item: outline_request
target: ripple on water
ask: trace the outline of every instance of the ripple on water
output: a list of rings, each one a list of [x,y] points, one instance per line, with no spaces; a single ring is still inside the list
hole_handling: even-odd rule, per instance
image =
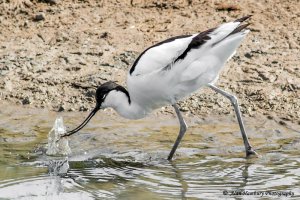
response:
[[[142,163],[133,161],[135,159],[121,159],[120,157],[116,160],[104,157],[95,157],[80,161],[69,161],[70,168],[67,174],[62,176],[46,175],[41,172],[40,175],[25,177],[20,179],[8,180],[0,182],[0,191],[1,197],[10,199],[35,198],[36,196],[43,197],[49,197],[65,199],[95,199],[99,198],[110,199],[116,199],[120,198],[129,199],[134,196],[148,195],[152,199],[179,199],[183,197],[190,198],[203,198],[212,199],[218,197],[223,198],[222,190],[234,190],[238,189],[255,190],[290,190],[299,192],[295,185],[299,184],[299,159],[291,157],[285,157],[273,165],[262,158],[251,160],[240,158],[236,158],[213,156],[206,156],[200,160],[193,158],[185,158],[176,160],[172,162],[156,161]],[[29,164],[25,167],[42,167],[42,163],[34,162]],[[14,192],[12,191],[28,191],[26,192]]]
[[[76,182],[69,178],[63,178],[56,176],[49,176],[41,175],[43,176],[34,177],[12,181],[6,184],[1,183],[0,190],[1,198],[14,199],[18,200],[21,199],[45,199],[49,198],[56,199],[68,199],[72,200],[77,199],[94,199],[92,194],[82,190]]]
[[[259,136],[259,140],[255,140],[255,131],[252,130],[251,142],[257,143],[261,157],[252,159],[244,159],[242,154],[243,148],[236,124],[219,125],[213,121],[214,127],[209,123],[193,127],[191,132],[184,139],[174,161],[168,162],[166,158],[179,128],[172,123],[165,123],[161,122],[160,127],[149,128],[149,122],[141,122],[133,125],[124,123],[118,128],[113,120],[105,124],[100,120],[99,126],[95,122],[90,130],[88,126],[82,134],[72,136],[70,143],[73,152],[67,159],[68,167],[58,167],[63,165],[64,158],[55,157],[58,162],[49,162],[55,158],[46,156],[43,151],[39,152],[30,152],[37,145],[44,145],[47,140],[46,136],[50,126],[48,115],[42,121],[37,121],[36,131],[21,143],[22,137],[27,138],[26,134],[18,134],[11,132],[0,140],[0,152],[2,156],[0,160],[0,199],[94,199],[216,199],[223,199],[223,190],[234,190],[241,189],[261,191],[279,191],[293,191],[299,197],[300,189],[296,186],[300,185],[300,159],[298,155],[299,146],[297,142],[298,134],[281,131],[278,135],[271,128],[262,132]],[[276,145],[265,144],[265,137]],[[63,171],[53,171],[51,165]],[[163,134],[157,130],[161,130],[161,126],[165,126]],[[280,142],[281,137],[288,138]],[[35,118],[40,119],[40,114]],[[57,117],[53,115],[53,120]]]

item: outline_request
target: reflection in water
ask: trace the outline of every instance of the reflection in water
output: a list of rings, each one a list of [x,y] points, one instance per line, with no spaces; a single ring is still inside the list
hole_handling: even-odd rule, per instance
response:
[[[249,159],[244,158],[242,141],[235,122],[205,121],[191,127],[173,161],[169,163],[166,159],[178,131],[177,122],[164,121],[159,124],[147,121],[127,122],[115,122],[106,118],[104,123],[92,123],[81,133],[70,138],[70,143],[73,153],[66,158],[62,157],[50,157],[45,154],[46,138],[50,126],[48,114],[43,118],[39,112],[38,115],[30,117],[37,119],[36,125],[32,125],[32,118],[28,126],[35,128],[29,130],[26,126],[19,129],[20,135],[14,131],[19,121],[10,120],[13,126],[9,127],[0,124],[2,134],[0,140],[0,199],[89,199],[210,199],[225,199],[223,191],[234,191],[238,190],[255,191],[293,191],[296,200],[300,198],[300,181],[299,134],[281,127],[265,122],[263,128],[256,129],[256,123],[248,123],[250,139],[262,157]],[[241,199],[241,196],[235,197],[227,195],[228,199]],[[70,126],[79,122],[69,122]],[[0,112],[0,118],[5,118]]]
[[[243,183],[241,184],[241,188],[244,189],[245,189],[248,184],[246,183],[248,183],[249,171],[248,169],[250,165],[247,161],[243,167],[242,165],[242,171]]]
[[[69,163],[67,158],[63,160],[50,160],[48,164],[48,173],[55,176],[60,175],[68,174],[67,173],[67,172],[69,168]]]

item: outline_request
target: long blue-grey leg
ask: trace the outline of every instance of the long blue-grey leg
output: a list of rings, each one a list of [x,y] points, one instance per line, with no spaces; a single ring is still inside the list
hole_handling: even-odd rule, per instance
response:
[[[249,142],[244,126],[240,110],[237,99],[235,96],[228,93],[211,84],[207,85],[212,89],[218,93],[222,94],[224,96],[230,100],[234,108],[237,118],[242,136],[246,151],[246,155],[247,157],[250,155],[257,155],[257,154],[253,149]]]
[[[187,126],[183,118],[177,105],[175,104],[171,105],[173,106],[177,115],[180,125],[180,130],[177,138],[170,153],[168,157],[168,160],[172,160],[172,158],[183,137],[187,129]]]

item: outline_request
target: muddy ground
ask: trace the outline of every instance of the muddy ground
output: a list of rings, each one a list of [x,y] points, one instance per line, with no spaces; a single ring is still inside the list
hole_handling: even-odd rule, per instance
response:
[[[58,111],[85,111],[93,108],[95,87],[108,80],[116,80],[121,84],[125,85],[127,72],[138,55],[147,47],[168,37],[202,31],[220,24],[249,14],[253,15],[250,28],[251,32],[244,41],[237,53],[227,64],[221,75],[217,85],[224,89],[237,95],[244,115],[252,117],[263,115],[278,122],[283,125],[288,124],[298,126],[300,122],[300,87],[299,52],[300,36],[299,32],[300,22],[300,0],[273,0],[259,1],[253,0],[241,1],[209,1],[205,0],[197,1],[190,0],[184,1],[158,1],[134,0],[128,1],[108,0],[102,1],[90,0],[66,1],[58,0],[1,0],[0,5],[0,98],[2,102],[42,108]],[[220,115],[228,114],[233,115],[233,110],[228,100],[208,89],[203,89],[186,100],[179,103],[186,115],[195,114],[202,116],[213,114]],[[172,110],[168,107],[157,112],[167,113]]]

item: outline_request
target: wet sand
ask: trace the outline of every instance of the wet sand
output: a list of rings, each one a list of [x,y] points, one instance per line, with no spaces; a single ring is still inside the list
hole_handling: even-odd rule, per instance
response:
[[[87,151],[95,149],[112,147],[120,151],[126,151],[130,148],[134,148],[140,151],[144,151],[148,153],[155,153],[159,148],[167,156],[177,136],[179,129],[178,121],[175,115],[171,115],[153,114],[141,120],[127,120],[120,117],[114,112],[110,110],[103,110],[98,113],[84,129],[70,137],[69,140],[73,153],[77,150],[85,149]],[[244,157],[244,148],[238,124],[234,115],[224,117],[214,116],[203,118],[192,116],[184,115],[189,128],[179,149],[176,156],[207,155],[225,155],[234,154],[239,157]],[[23,143],[34,142],[45,148],[47,141],[48,132],[50,131],[57,116],[62,116],[67,130],[69,130],[79,125],[85,118],[89,112],[76,112],[58,113],[42,109],[24,108],[21,106],[15,106],[5,105],[5,109],[1,106],[0,118],[1,120],[0,126],[2,134],[0,140],[3,144],[16,143],[25,144]],[[290,148],[294,150],[300,148],[299,126],[284,126],[274,121],[261,116],[261,118],[254,119],[250,117],[245,117],[245,126],[251,143],[257,151],[279,151]]]

